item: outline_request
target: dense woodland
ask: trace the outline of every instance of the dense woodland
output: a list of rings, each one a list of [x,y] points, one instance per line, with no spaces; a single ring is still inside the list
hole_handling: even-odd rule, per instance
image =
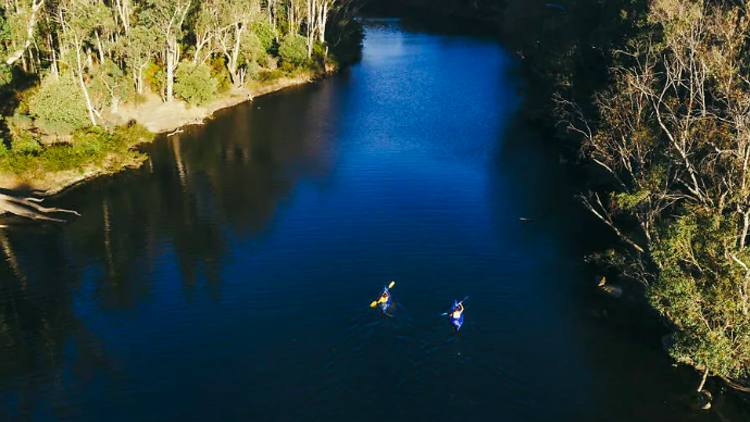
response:
[[[746,382],[750,374],[750,117],[750,2],[741,0],[614,0],[571,0],[552,3],[520,0],[441,1],[431,4],[414,0],[408,4],[434,8],[444,15],[481,19],[501,31],[507,46],[520,56],[530,84],[525,111],[530,118],[556,128],[566,148],[588,171],[580,201],[620,240],[613,248],[589,257],[601,269],[642,286],[647,300],[673,330],[669,351],[677,361],[693,365],[708,374]]]
[[[0,83],[3,87],[3,141],[0,145],[0,171],[35,177],[41,172],[74,168],[106,155],[124,155],[145,131],[132,125],[113,132],[114,125],[125,124],[117,114],[123,105],[138,105],[157,97],[166,102],[181,100],[193,105],[203,104],[227,92],[239,90],[251,84],[271,83],[278,78],[303,74],[313,77],[336,65],[334,56],[328,52],[353,39],[355,46],[361,38],[361,30],[352,18],[357,6],[349,0],[41,0],[6,0],[0,6]]]

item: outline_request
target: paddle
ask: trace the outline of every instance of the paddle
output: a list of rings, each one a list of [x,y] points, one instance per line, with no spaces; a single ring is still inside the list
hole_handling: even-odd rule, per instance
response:
[[[469,298],[469,296],[467,296],[459,302],[457,303],[461,304]],[[446,312],[448,313],[442,313],[441,316],[445,316],[450,315],[450,312]]]
[[[377,306],[378,302],[378,300],[374,300],[370,305],[371,308],[375,308]],[[395,284],[395,281],[391,281],[391,282],[387,287],[387,289],[391,289]]]

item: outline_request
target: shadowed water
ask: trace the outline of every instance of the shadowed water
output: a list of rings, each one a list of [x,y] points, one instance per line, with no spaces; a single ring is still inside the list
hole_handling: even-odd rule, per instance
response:
[[[393,20],[369,20],[362,62],[338,77],[262,98],[219,114],[212,122],[149,145],[150,161],[140,170],[75,189],[54,203],[79,210],[84,217],[64,227],[16,227],[0,234],[3,261],[0,265],[0,419],[26,421],[572,421],[701,421],[748,420],[744,406],[715,390],[716,402],[710,413],[691,410],[688,398],[700,379],[692,371],[673,368],[658,343],[661,332],[607,317],[618,308],[591,295],[592,279],[581,257],[604,231],[575,204],[566,172],[548,138],[520,119],[518,64],[495,40],[474,36],[427,33]],[[442,312],[466,294],[466,325],[455,334]],[[391,279],[395,303],[385,316],[367,306]]]

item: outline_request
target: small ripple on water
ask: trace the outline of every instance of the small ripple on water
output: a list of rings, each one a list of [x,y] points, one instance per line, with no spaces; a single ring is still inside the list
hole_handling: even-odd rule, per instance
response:
[[[379,408],[388,414],[409,413],[405,410],[414,403],[414,397],[428,395],[424,402],[435,404],[425,412],[437,414],[448,412],[456,414],[455,407],[473,407],[477,401],[471,395],[454,392],[454,385],[469,384],[475,379],[478,385],[488,385],[478,381],[492,378],[494,385],[501,384],[504,391],[514,391],[524,384],[505,370],[496,356],[488,349],[479,328],[470,320],[458,334],[452,330],[444,316],[436,317],[422,325],[413,318],[406,308],[396,303],[385,317],[373,317],[375,312],[368,310],[354,317],[351,323],[338,342],[333,345],[318,370],[310,375],[304,397],[299,403],[295,421],[324,420],[328,418],[342,416],[343,409],[352,407],[352,399],[360,402],[362,406]],[[390,392],[378,391],[373,382],[378,376],[365,368],[379,368],[382,363],[378,358],[390,353],[402,356],[408,363],[408,371],[395,375],[386,370],[383,376],[398,376],[378,385],[386,385]],[[525,392],[519,391],[504,398],[502,406],[518,408],[521,412],[530,405],[521,398],[530,396]],[[369,360],[370,365],[362,364],[363,359]],[[351,387],[357,385],[356,391],[351,391]],[[361,377],[360,385],[355,381]]]

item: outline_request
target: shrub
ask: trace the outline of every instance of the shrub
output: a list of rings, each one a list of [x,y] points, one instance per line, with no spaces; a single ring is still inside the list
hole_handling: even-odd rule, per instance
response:
[[[279,48],[279,54],[284,62],[291,63],[295,65],[302,65],[308,60],[307,51],[307,41],[305,37],[296,34],[292,34],[285,37],[282,41]]]
[[[266,55],[266,50],[263,46],[261,41],[256,34],[252,33],[248,33],[243,36],[242,49],[242,54],[244,61],[248,63],[253,61],[257,62],[263,59]]]
[[[38,127],[48,132],[67,134],[78,128],[89,126],[90,122],[84,97],[76,81],[71,77],[55,77],[49,76],[42,80],[41,87],[29,100],[28,106],[30,114],[35,118],[35,122]]]
[[[28,132],[23,132],[18,135],[13,135],[11,141],[11,149],[13,153],[17,154],[32,155],[37,153],[41,150],[41,146],[33,136]]]
[[[259,78],[260,72],[260,67],[257,62],[253,61],[249,63],[248,63],[246,67],[246,77],[252,80],[256,80]]]
[[[131,120],[128,124],[116,127],[113,132],[115,144],[128,148],[139,144],[152,141],[154,137],[153,133],[149,131],[146,127],[133,120]]]
[[[263,48],[267,51],[271,51],[275,47],[275,43],[277,35],[276,28],[268,22],[264,21],[260,21],[253,24],[252,31],[260,41]]]
[[[92,127],[88,129],[76,131],[73,135],[73,154],[80,156],[94,156],[99,155],[109,148],[113,140],[113,135],[98,127]]]
[[[206,64],[193,65],[187,62],[183,62],[178,65],[175,78],[174,92],[176,96],[185,100],[190,104],[197,105],[201,104],[214,98],[217,91],[218,85],[217,81],[211,75],[211,70]]]
[[[156,63],[150,62],[144,71],[143,76],[145,84],[151,88],[152,92],[157,93],[163,97],[166,89],[166,71]]]
[[[6,119],[8,127],[11,131],[18,132],[25,130],[31,130],[33,127],[33,121],[29,115],[19,112],[17,109],[13,116]]]
[[[268,82],[284,77],[285,75],[283,71],[279,69],[275,69],[277,70],[267,71],[261,71],[260,70],[258,79],[262,81]]]
[[[214,56],[209,62],[211,69],[211,75],[217,82],[217,93],[223,93],[228,92],[232,87],[231,76],[228,71],[225,64],[226,61],[224,56]]]

